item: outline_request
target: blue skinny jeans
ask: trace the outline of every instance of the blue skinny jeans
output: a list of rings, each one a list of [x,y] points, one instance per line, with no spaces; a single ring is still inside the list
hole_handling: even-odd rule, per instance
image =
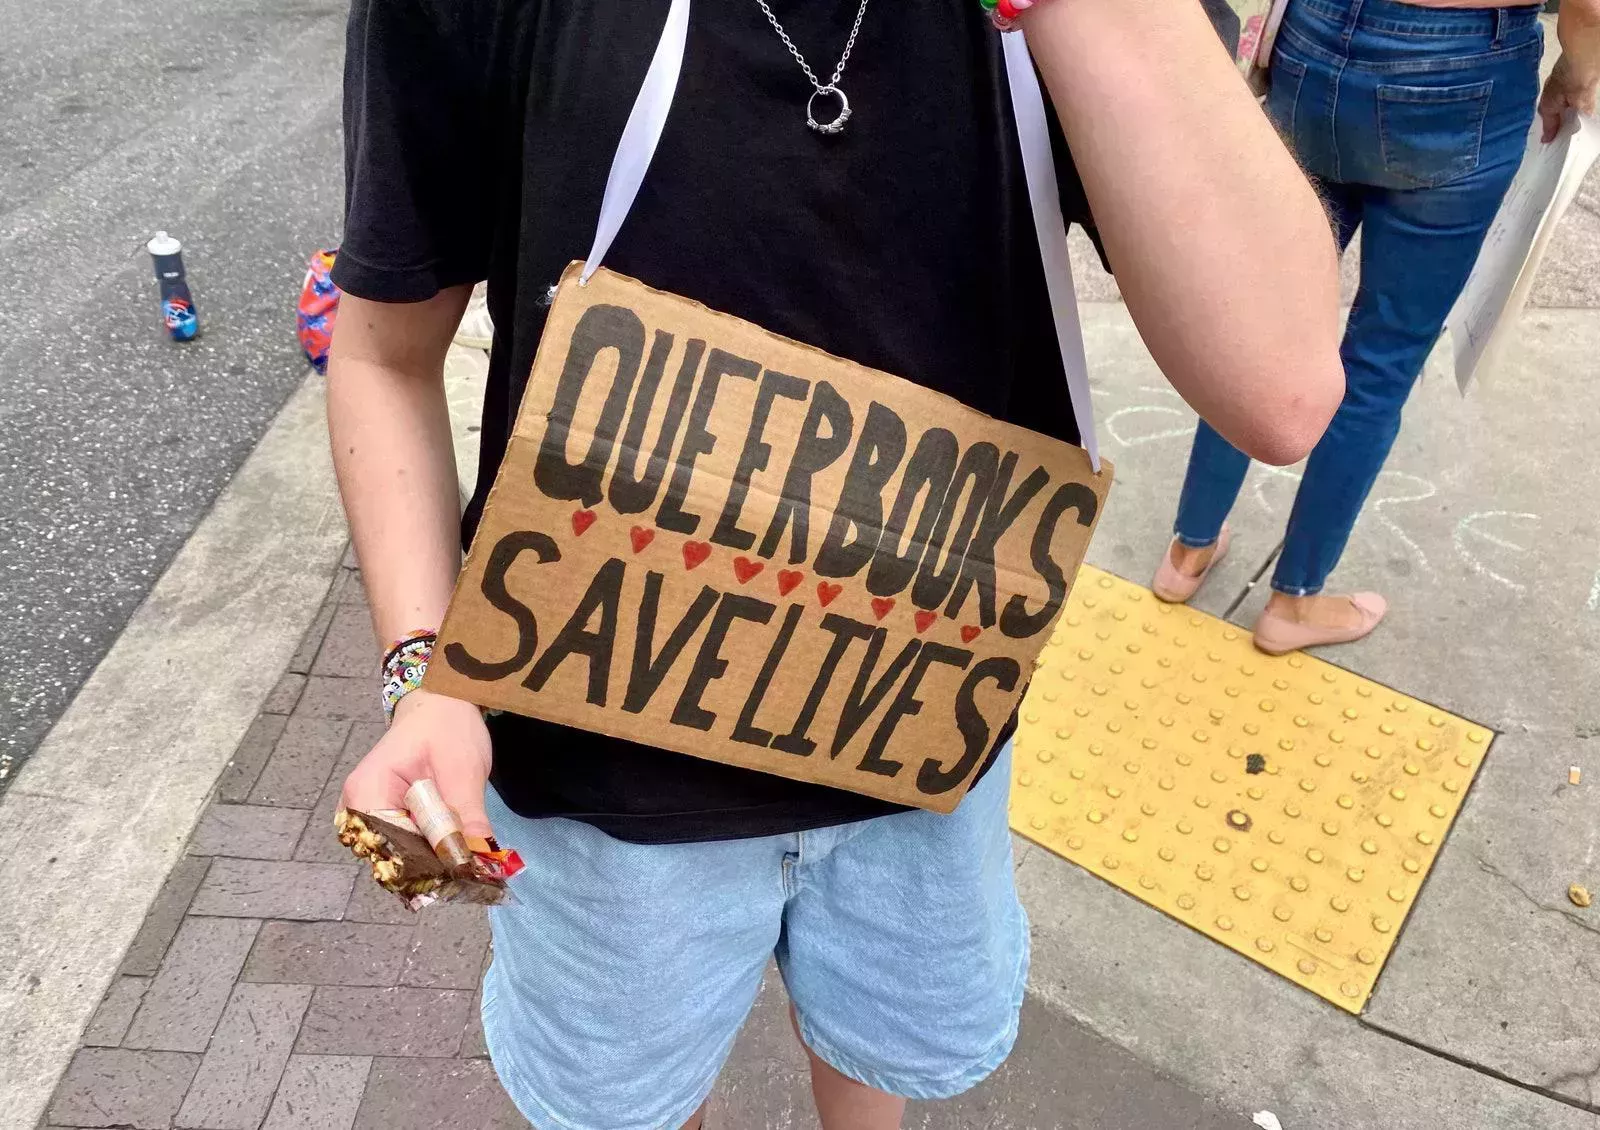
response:
[[[1468,276],[1524,152],[1536,104],[1543,40],[1536,5],[1496,9],[1440,9],[1384,0],[1291,0],[1275,49],[1266,110],[1326,201],[1341,251],[1361,228],[1360,283],[1341,348],[1346,384],[1345,398],[1305,467],[1272,581],[1273,588],[1290,596],[1320,593],[1398,434],[1403,406]],[[1178,541],[1193,548],[1214,544],[1243,484],[1250,460],[1202,420],[1195,437],[1174,528]]]

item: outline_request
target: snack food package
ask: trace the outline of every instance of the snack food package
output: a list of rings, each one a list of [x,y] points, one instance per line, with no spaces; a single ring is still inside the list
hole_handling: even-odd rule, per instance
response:
[[[436,902],[457,902],[493,905],[514,901],[505,883],[524,867],[516,851],[501,849],[495,841],[464,836],[453,812],[442,801],[431,781],[415,782],[406,799],[410,811],[386,810],[370,813],[340,808],[334,816],[335,829],[340,842],[370,864],[373,880],[402,900],[413,912]]]

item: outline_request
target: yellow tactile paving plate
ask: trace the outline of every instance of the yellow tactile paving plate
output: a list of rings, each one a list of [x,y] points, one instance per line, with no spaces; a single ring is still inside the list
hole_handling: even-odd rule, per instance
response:
[[[1015,745],[1011,818],[1015,831],[1352,1013],[1361,1011],[1491,741],[1489,730],[1304,654],[1275,658],[1255,651],[1246,632],[1185,607],[1162,604],[1147,590],[1085,565],[1031,683]]]

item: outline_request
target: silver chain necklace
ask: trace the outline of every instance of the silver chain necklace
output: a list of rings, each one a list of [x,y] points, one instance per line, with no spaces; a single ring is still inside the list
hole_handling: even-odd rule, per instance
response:
[[[836,134],[842,131],[851,115],[851,108],[847,97],[837,85],[845,69],[862,23],[869,0],[862,0],[841,56],[828,82],[824,84],[818,78],[774,14],[766,0],[755,0],[767,19],[815,89],[807,103],[807,123],[810,128],[823,134]],[[819,122],[813,112],[817,97],[832,97],[838,100],[840,108],[836,117],[828,122]]]

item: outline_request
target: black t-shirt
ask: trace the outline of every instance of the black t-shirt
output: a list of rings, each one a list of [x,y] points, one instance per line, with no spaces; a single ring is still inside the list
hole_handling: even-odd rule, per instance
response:
[[[610,268],[823,349],[938,390],[995,417],[1077,442],[1013,123],[999,39],[973,0],[870,3],[842,82],[854,112],[842,134],[824,137],[805,126],[810,85],[753,0],[695,4],[675,103],[639,196],[605,261]],[[446,287],[486,278],[496,332],[482,421],[482,467],[463,530],[469,540],[504,450],[544,324],[543,296],[568,262],[587,255],[616,144],[661,32],[667,0],[355,0],[350,15],[346,80],[347,228],[333,278],[349,293],[380,301],[422,301]],[[898,811],[896,805],[521,717],[492,718],[495,786],[516,812],[582,819],[619,838],[642,842],[710,840],[802,830]],[[819,75],[830,73],[857,11],[857,0],[771,0],[773,10]],[[1069,222],[1089,220],[1081,184],[1053,121],[1064,210]]]

